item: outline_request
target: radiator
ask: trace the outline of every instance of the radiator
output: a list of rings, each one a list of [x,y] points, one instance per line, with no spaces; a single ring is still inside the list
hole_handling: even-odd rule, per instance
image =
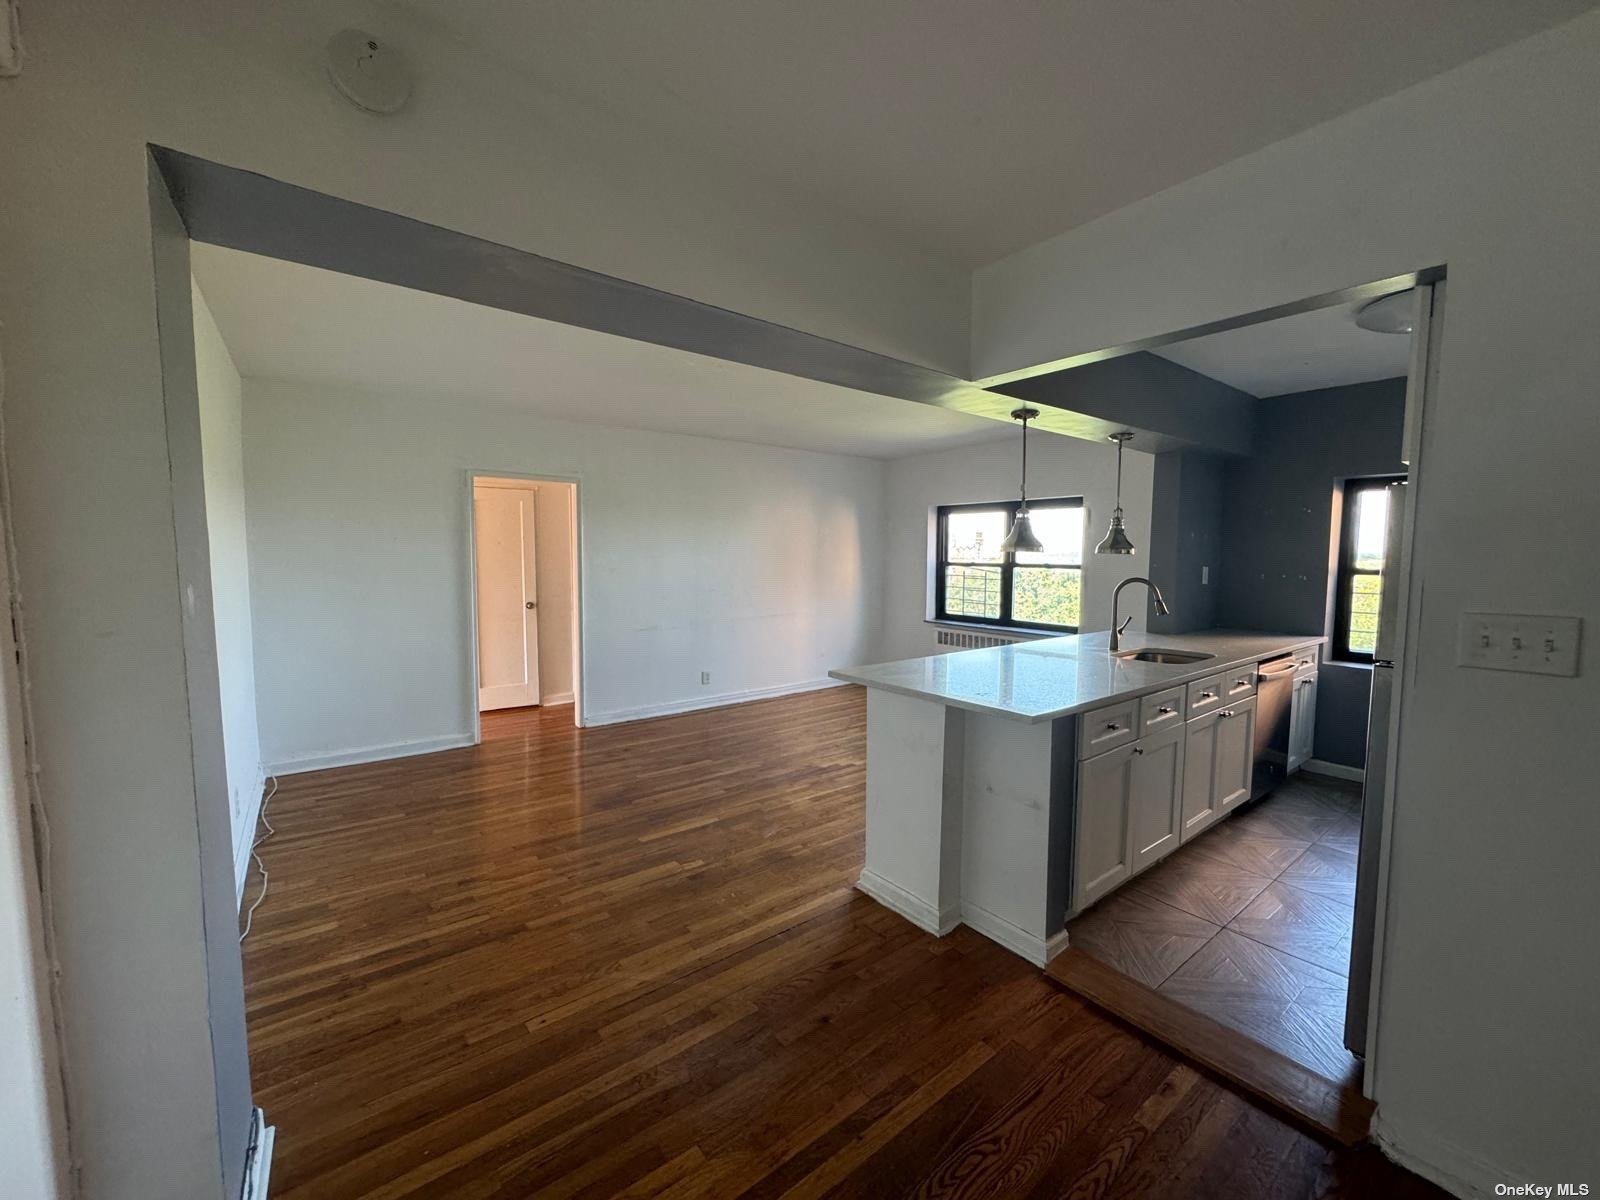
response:
[[[963,649],[984,648],[1011,644],[1023,639],[1001,635],[940,629],[937,633],[937,643],[942,646],[947,646]]]

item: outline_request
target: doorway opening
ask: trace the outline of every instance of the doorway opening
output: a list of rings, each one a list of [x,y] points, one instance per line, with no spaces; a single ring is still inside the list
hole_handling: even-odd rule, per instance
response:
[[[1172,530],[1154,533],[1150,573],[1175,599],[1164,634],[1214,628],[1262,630],[1318,640],[1260,666],[1246,696],[1225,711],[1246,732],[1230,765],[1192,750],[1212,715],[1191,716],[1176,736],[1177,764],[1166,791],[1152,785],[1129,799],[1126,882],[1067,915],[1069,952],[1050,967],[1053,977],[1339,1139],[1365,1137],[1373,1086],[1389,830],[1396,801],[1396,750],[1412,588],[1411,571],[1424,413],[1436,366],[1445,287],[1442,274],[1394,294],[1413,314],[1402,327],[1378,333],[1356,319],[1372,297],[1266,315],[1258,322],[1162,343],[1161,355],[1235,387],[1255,415],[1255,444],[1244,454],[1169,453],[1157,469],[1157,491],[1168,481]],[[1171,817],[1159,853],[1145,853],[1141,833]]]
[[[477,738],[483,740],[482,714],[533,708],[553,709],[571,706],[573,724],[581,725],[581,651],[578,539],[578,486],[574,480],[477,473],[470,475],[471,631],[478,719]]]

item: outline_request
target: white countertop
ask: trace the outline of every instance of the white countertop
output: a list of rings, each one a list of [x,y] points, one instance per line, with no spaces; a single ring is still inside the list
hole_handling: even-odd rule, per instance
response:
[[[1065,636],[829,671],[833,678],[1035,724],[1092,709],[1112,701],[1150,693],[1326,641],[1325,637],[1230,631],[1208,631],[1179,635],[1125,634],[1122,650],[1162,647],[1214,654],[1214,658],[1189,664],[1167,665],[1114,658],[1109,651],[1109,632]]]

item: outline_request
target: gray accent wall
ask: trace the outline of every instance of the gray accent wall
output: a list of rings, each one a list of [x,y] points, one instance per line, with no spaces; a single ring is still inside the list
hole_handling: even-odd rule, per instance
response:
[[[1169,616],[1158,615],[1151,606],[1148,618],[1148,632],[1175,634],[1217,627],[1217,601],[1221,570],[1221,508],[1226,464],[1221,458],[1195,450],[1156,455],[1152,495],[1151,542],[1149,556],[1151,577],[1161,589],[1170,609]]]
[[[1405,472],[1400,455],[1406,381],[1402,378],[1280,396],[1258,401],[1254,455],[1227,462],[1222,485],[1220,517],[1222,561],[1215,613],[1217,626],[1291,633],[1324,633],[1330,626],[1331,580],[1338,556],[1334,515],[1341,483],[1348,478]],[[1356,767],[1364,766],[1371,669],[1362,665],[1324,662],[1320,678],[1315,754],[1321,760]]]

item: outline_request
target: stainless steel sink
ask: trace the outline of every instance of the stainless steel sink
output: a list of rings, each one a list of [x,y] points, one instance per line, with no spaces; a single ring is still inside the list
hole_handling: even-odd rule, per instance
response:
[[[1172,665],[1197,663],[1215,658],[1215,654],[1211,654],[1168,648],[1146,648],[1137,650],[1119,652],[1116,657],[1127,660]]]

